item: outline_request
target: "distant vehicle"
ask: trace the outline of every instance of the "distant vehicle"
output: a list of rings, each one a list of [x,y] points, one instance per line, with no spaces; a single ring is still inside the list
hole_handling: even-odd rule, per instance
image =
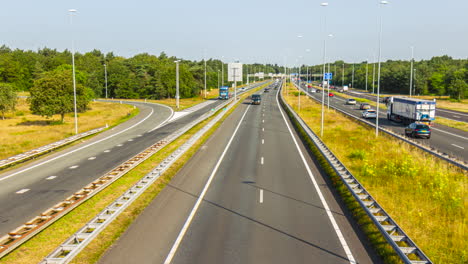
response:
[[[330,97],[334,97],[334,94],[333,93],[329,93],[328,96]]]
[[[317,90],[312,88],[310,90],[311,93],[315,93]]]
[[[376,110],[372,109],[369,109],[367,110],[362,113],[362,117],[367,119],[370,118],[377,118]]]
[[[339,89],[339,92],[343,93],[344,92],[348,91],[348,86],[343,86],[343,87]]]
[[[356,100],[352,98],[348,99],[346,101],[347,106],[348,105],[356,105]]]
[[[230,99],[229,98],[229,87],[227,86],[222,86],[221,88],[220,86],[219,93],[219,99],[224,100]]]
[[[265,88],[264,91],[265,92],[269,92],[269,88]]]
[[[429,126],[425,124],[413,123],[410,124],[410,125],[405,128],[405,132],[406,136],[417,137],[425,137],[429,139],[431,136],[431,130]]]
[[[251,97],[252,101],[252,104],[256,105],[260,105],[261,101],[261,95],[259,94],[253,94]]]
[[[361,103],[359,109],[362,110],[366,110],[371,108],[370,104],[366,103]]]
[[[435,120],[436,103],[435,101],[410,98],[390,97],[389,101],[387,104],[387,118],[392,121],[401,122],[406,125],[417,122],[422,123],[429,125],[431,124],[431,121]]]
[[[319,93],[323,92],[321,91],[323,90],[318,89],[314,92]]]
[[[242,91],[245,91],[246,89],[247,88],[243,87],[239,89]]]

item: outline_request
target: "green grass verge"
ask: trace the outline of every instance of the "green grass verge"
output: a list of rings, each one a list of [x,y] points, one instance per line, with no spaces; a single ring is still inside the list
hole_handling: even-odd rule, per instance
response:
[[[214,117],[210,117],[193,128],[173,142],[162,149],[157,153],[120,178],[103,190],[67,214],[47,228],[6,256],[1,259],[0,263],[23,264],[38,263],[70,236],[76,232],[85,224],[137,182],[193,135],[197,131],[209,122]],[[197,150],[242,101],[241,99],[223,118],[188,151],[177,161],[151,186],[147,190],[95,239],[88,247],[85,254],[79,254],[72,263],[95,263],[109,246],[113,244],[133,221],[166,185],[183,165]],[[244,99],[249,95],[247,94],[240,97]],[[255,91],[262,89],[265,85],[256,89]]]
[[[467,230],[468,186],[468,172],[437,158],[430,154],[408,144],[383,133],[376,138],[373,129],[355,120],[331,110],[325,112],[324,135],[322,139],[326,144],[392,217],[435,263],[464,263],[468,261],[468,234]],[[300,115],[313,131],[320,132],[320,105],[309,99],[301,100],[301,108]],[[297,98],[292,96],[285,96],[289,104],[297,111]]]
[[[441,117],[437,117],[434,123],[462,130],[463,131],[467,131],[468,133],[468,123],[464,122],[460,122],[448,119]]]

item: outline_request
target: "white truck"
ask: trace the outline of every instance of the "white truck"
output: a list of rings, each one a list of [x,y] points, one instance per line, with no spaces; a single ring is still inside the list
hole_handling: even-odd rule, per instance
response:
[[[348,86],[344,85],[346,86],[341,87],[338,91],[342,93],[348,91],[349,87],[348,89]]]
[[[426,100],[411,98],[394,97],[390,97],[387,102],[387,119],[392,121],[401,122],[406,125],[414,122],[423,123],[429,125],[435,120],[436,103],[435,99],[433,100]]]

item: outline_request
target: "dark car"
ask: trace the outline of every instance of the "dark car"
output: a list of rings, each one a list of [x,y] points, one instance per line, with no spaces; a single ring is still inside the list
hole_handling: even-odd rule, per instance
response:
[[[361,103],[359,109],[362,110],[367,110],[371,108],[370,104],[366,103]]]
[[[251,97],[252,101],[252,104],[256,105],[260,105],[261,101],[261,95],[259,94],[253,94]]]
[[[269,88],[265,88],[264,91],[265,92],[269,92]]]
[[[405,132],[406,136],[417,137],[425,137],[429,139],[431,136],[431,130],[429,126],[424,124],[412,123],[410,125],[405,128]]]

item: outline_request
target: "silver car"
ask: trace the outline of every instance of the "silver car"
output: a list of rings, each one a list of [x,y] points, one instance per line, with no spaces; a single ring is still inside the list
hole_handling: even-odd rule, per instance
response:
[[[367,110],[362,113],[362,117],[367,119],[370,118],[377,118],[376,110],[372,109],[369,109]]]
[[[347,105],[356,105],[356,100],[351,98],[349,99],[347,99],[346,102]]]

